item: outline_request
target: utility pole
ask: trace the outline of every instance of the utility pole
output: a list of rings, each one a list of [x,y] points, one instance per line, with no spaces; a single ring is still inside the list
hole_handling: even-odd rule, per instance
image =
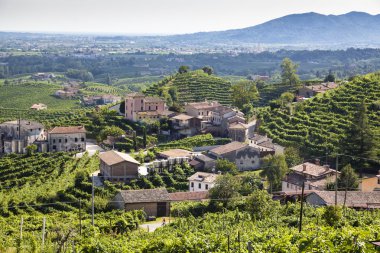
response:
[[[302,226],[303,210],[304,194],[304,190],[305,184],[303,181],[302,186],[301,201],[300,216],[299,228],[299,232],[303,231],[302,230]]]
[[[79,199],[79,218],[80,232],[80,237],[82,234],[82,221],[81,206],[81,199]]]
[[[337,196],[338,182],[337,175],[339,163],[338,158],[338,153],[336,156],[336,165],[335,180],[335,208],[337,205]]]
[[[92,174],[92,226],[94,226],[94,177]]]
[[[21,217],[20,226],[20,243],[21,243],[23,235],[23,225],[24,221],[23,217]]]
[[[46,219],[47,218],[43,217],[43,221],[42,234],[42,250],[44,248],[45,238],[45,233]]]

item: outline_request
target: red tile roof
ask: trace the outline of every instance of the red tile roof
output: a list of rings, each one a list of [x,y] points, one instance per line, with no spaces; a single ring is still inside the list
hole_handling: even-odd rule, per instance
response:
[[[201,200],[208,199],[208,191],[200,191],[196,192],[179,192],[169,193],[170,199],[172,201],[178,201],[197,200]]]
[[[86,128],[85,130],[84,126],[70,126],[68,127],[54,127],[51,131],[50,129],[49,134],[64,134],[81,133],[86,133]]]
[[[218,155],[222,155],[233,151],[239,150],[249,145],[239,142],[238,142],[235,141],[228,144],[220,146],[209,151]]]

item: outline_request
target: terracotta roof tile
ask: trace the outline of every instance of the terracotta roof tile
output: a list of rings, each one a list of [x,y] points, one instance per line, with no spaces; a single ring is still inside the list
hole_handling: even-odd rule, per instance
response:
[[[165,157],[169,158],[184,157],[189,157],[191,154],[191,152],[187,150],[181,149],[171,149],[169,150],[163,151],[159,153],[159,155]]]
[[[50,129],[49,134],[64,134],[81,133],[86,133],[86,128],[85,130],[84,126],[69,126],[67,127],[54,127],[51,131]]]
[[[207,183],[214,183],[219,175],[219,174],[208,173],[204,172],[196,172],[196,173],[189,177],[188,180],[191,181],[195,181]]]
[[[220,146],[209,151],[218,155],[222,155],[227,153],[241,149],[247,146],[247,144],[235,141],[228,144]]]
[[[120,163],[125,161],[139,165],[140,163],[128,154],[112,150],[110,151],[109,151],[99,154],[99,158],[104,162],[109,165],[112,165]]]
[[[349,207],[358,207],[367,208],[369,203],[370,204],[379,204],[380,202],[380,192],[375,192],[377,191],[372,192],[350,191],[347,192],[346,201],[346,206]],[[315,192],[309,195],[309,197],[313,195],[314,194],[320,197],[326,204],[327,205],[334,205],[335,203],[335,191],[315,191]],[[338,191],[337,194],[337,199],[338,205],[343,205],[344,201],[345,192],[343,191]],[[380,204],[375,207],[380,208]]]
[[[179,114],[179,115],[172,117],[172,119],[179,120],[188,120],[194,118],[194,117],[184,114]]]
[[[142,203],[161,202],[165,202],[170,201],[170,197],[166,189],[162,188],[156,188],[158,189],[154,189],[132,190],[124,190],[120,191],[120,193],[125,203]]]
[[[197,200],[201,200],[208,199],[208,191],[200,191],[196,192],[179,192],[169,193],[169,194],[171,201],[178,201]]]
[[[306,163],[300,164],[289,169],[292,171],[293,171],[301,173],[306,174],[317,177],[322,176],[325,174],[333,172],[336,172],[336,170],[335,170],[311,163],[307,162]],[[306,170],[304,170],[304,165],[306,168]]]

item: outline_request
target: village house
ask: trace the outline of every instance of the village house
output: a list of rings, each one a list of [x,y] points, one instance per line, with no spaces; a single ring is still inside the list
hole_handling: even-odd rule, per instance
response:
[[[55,92],[55,96],[56,96],[63,99],[70,99],[77,96],[79,92],[80,84],[75,81],[71,81],[63,84],[63,89],[61,89]]]
[[[296,191],[301,190],[303,182],[305,185],[305,190],[325,190],[327,182],[334,182],[335,180],[336,173],[341,174],[334,169],[330,169],[328,165],[321,166],[318,159],[315,164],[308,162],[290,168],[290,172],[286,176],[286,177],[282,182],[282,192],[291,191]]]
[[[55,96],[56,96],[62,99],[70,99],[76,96],[77,92],[78,91],[68,90],[58,90],[55,92]]]
[[[185,104],[185,110],[187,115],[191,116],[196,117],[205,121],[210,121],[209,118],[212,114],[212,110],[222,105],[219,102],[215,101],[206,101],[204,102],[199,102],[189,103]]]
[[[371,192],[351,191],[347,191],[347,193],[344,191],[337,191],[337,204],[340,206],[346,205],[344,206],[357,209],[367,209],[380,208],[380,191],[376,192],[377,191]],[[306,202],[314,206],[330,206],[335,205],[335,191],[315,191],[311,193],[306,197]]]
[[[5,154],[14,153],[26,153],[26,147],[32,144],[37,144],[38,148],[38,151],[42,152],[47,151],[47,146],[43,143],[46,141],[46,137],[44,127],[41,123],[33,121],[25,120],[16,120],[5,122],[0,124],[0,153],[7,153]]]
[[[158,153],[158,159],[152,162],[144,164],[147,168],[148,172],[150,172],[154,171],[158,173],[162,173],[165,169],[170,171],[177,165],[184,165],[184,164],[189,162],[193,154],[189,151],[181,149],[172,149],[170,150],[163,151]]]
[[[214,187],[216,180],[219,175],[219,174],[208,173],[204,172],[197,172],[188,178],[189,184],[189,191],[192,192],[207,191],[212,188]]]
[[[47,108],[48,107],[44,104],[40,103],[36,104],[34,104],[29,108],[32,110],[38,110],[36,111],[42,110],[46,110]]]
[[[374,176],[366,177],[360,179],[359,188],[360,191],[365,192],[380,191],[380,169],[378,172],[378,175]]]
[[[249,140],[249,144],[251,147],[258,148],[262,154],[280,155],[284,153],[285,148],[283,146],[273,143],[273,140],[265,135],[254,134]]]
[[[83,104],[89,106],[98,105],[102,105],[116,103],[120,101],[121,101],[121,97],[112,95],[101,95],[97,96],[85,96],[82,98]]]
[[[155,189],[131,190],[122,190],[117,194],[113,200],[113,202],[116,208],[126,210],[124,211],[143,210],[147,216],[154,216],[156,217],[169,216],[170,210],[170,198],[169,194],[166,189],[160,188]]]
[[[232,141],[247,142],[248,142],[248,139],[254,136],[254,132],[256,128],[256,120],[255,120],[253,121],[252,121],[247,124],[239,122],[235,123],[229,125],[228,130],[228,137],[232,139]]]
[[[100,172],[102,175],[104,180],[114,181],[120,181],[127,182],[131,179],[138,178],[139,174],[139,170],[138,170],[140,163],[129,155],[125,153],[119,152],[114,150],[103,152],[103,153],[99,154],[100,162]]]
[[[196,118],[195,117],[184,114],[180,114],[171,118],[170,120],[172,123],[172,127],[177,134],[178,132],[179,137],[188,137],[192,136],[196,134],[199,127],[199,123],[200,121]]]
[[[323,83],[315,85],[307,86],[305,86],[299,89],[297,93],[298,93],[298,99],[306,98],[310,98],[317,95],[318,94],[322,94],[329,90],[339,87],[339,85],[333,82],[329,82],[327,83]]]
[[[195,155],[191,161],[189,163],[191,167],[198,171],[212,171],[214,168],[215,170],[216,163],[216,159],[214,159],[206,155],[202,154],[197,154],[199,155]]]
[[[251,147],[247,144],[239,142],[232,142],[225,145],[220,146],[213,149],[209,150],[208,155],[215,159],[226,159],[231,162],[235,163],[239,170],[243,171],[248,170],[254,170],[260,168],[260,152],[258,149]]]
[[[32,79],[37,80],[45,80],[54,79],[55,77],[55,75],[51,73],[37,73],[32,75]]]
[[[139,121],[147,119],[152,120],[157,120],[162,116],[160,115],[165,113],[165,102],[161,98],[155,97],[148,97],[141,93],[132,93],[128,94],[125,100],[125,118],[132,121]]]
[[[48,132],[49,151],[57,152],[60,151],[82,151],[86,150],[86,129],[82,126],[71,126],[67,127],[55,127]]]

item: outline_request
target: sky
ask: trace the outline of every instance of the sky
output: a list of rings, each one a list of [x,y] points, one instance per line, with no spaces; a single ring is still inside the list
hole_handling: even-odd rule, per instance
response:
[[[215,31],[248,27],[290,14],[312,12],[338,15],[353,11],[360,11],[375,14],[380,14],[380,0],[0,0],[0,31],[46,32],[63,33],[127,34],[141,35],[146,34],[179,34],[206,31]]]

